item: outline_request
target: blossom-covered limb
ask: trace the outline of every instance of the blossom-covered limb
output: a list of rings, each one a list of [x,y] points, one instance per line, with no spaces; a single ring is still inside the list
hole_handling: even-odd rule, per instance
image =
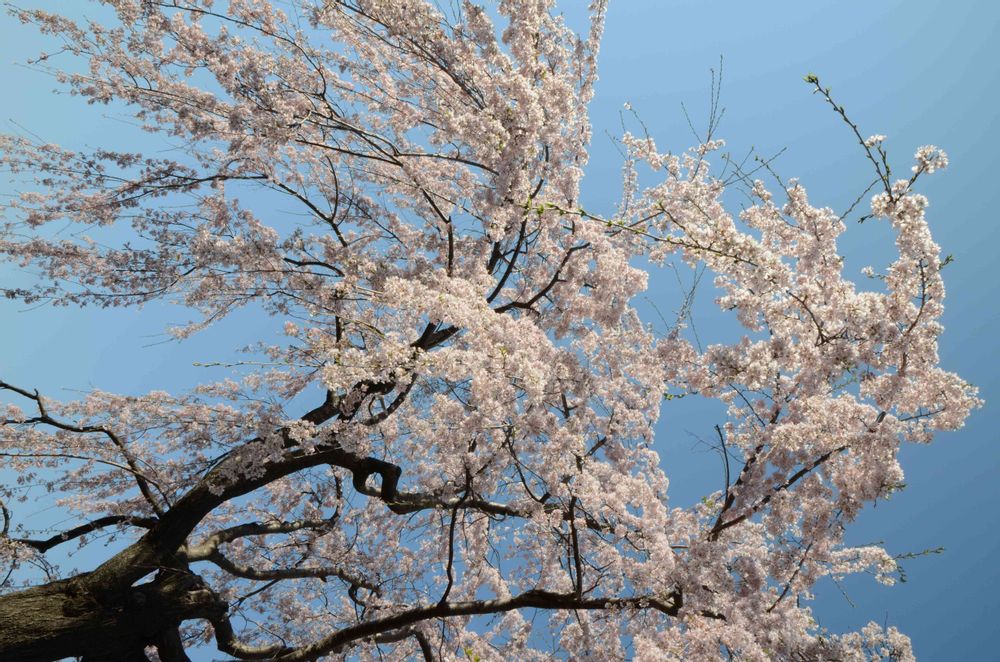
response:
[[[160,501],[153,496],[150,486],[150,480],[139,468],[136,458],[121,439],[112,431],[102,426],[78,426],[58,420],[50,416],[46,410],[42,397],[37,391],[31,392],[0,380],[0,390],[9,390],[33,401],[38,411],[38,416],[14,420],[0,421],[0,425],[31,425],[39,423],[70,432],[83,434],[98,433],[105,435],[120,452],[124,458],[143,496],[155,514],[162,515],[163,511]],[[165,499],[162,488],[154,483],[161,495]]]
[[[579,598],[572,594],[563,594],[532,590],[506,599],[445,602],[423,607],[416,607],[340,630],[325,637],[315,643],[276,657],[282,662],[295,662],[316,659],[325,654],[338,652],[353,642],[423,621],[439,618],[508,612],[516,609],[531,608],[554,610],[601,610],[621,608],[651,609],[670,616],[676,616],[679,606],[675,595],[663,597],[645,596],[630,598]]]

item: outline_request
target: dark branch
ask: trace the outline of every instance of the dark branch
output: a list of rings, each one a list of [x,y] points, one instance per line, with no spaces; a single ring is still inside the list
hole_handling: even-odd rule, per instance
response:
[[[31,547],[42,553],[46,552],[54,547],[92,532],[107,527],[117,525],[127,525],[149,529],[159,521],[155,518],[148,518],[118,515],[113,515],[96,519],[43,540],[27,539],[13,539],[14,541]]]
[[[410,626],[423,621],[439,618],[499,613],[528,608],[563,610],[601,610],[627,607],[640,609],[651,608],[672,617],[677,616],[681,605],[679,593],[674,593],[664,598],[649,596],[626,598],[593,598],[581,599],[572,594],[561,594],[538,590],[533,590],[508,599],[501,599],[438,603],[432,606],[416,607],[397,613],[346,627],[314,643],[276,657],[277,662],[296,662],[316,659],[324,655],[338,652],[351,643]]]

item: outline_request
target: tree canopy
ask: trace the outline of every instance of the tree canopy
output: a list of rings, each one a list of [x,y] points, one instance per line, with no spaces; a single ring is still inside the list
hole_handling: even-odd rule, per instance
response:
[[[945,260],[930,234],[918,180],[948,166],[941,148],[922,146],[904,177],[895,177],[882,135],[865,136],[814,74],[805,80],[848,126],[875,178],[863,220],[892,226],[896,251],[861,284],[845,279],[837,242],[848,215],[811,204],[801,183],[727,161],[714,134],[682,154],[665,153],[643,132],[623,134],[624,184],[621,197],[600,212],[580,206],[591,133],[587,109],[593,91],[606,2],[591,2],[589,29],[578,35],[549,0],[501,0],[489,8],[418,0],[103,0],[117,18],[106,25],[27,8],[13,13],[61,42],[60,57],[88,65],[56,75],[91,104],[118,103],[172,148],[170,157],[100,149],[80,152],[23,136],[0,136],[0,165],[26,189],[3,210],[0,257],[38,273],[36,282],[2,289],[8,298],[70,306],[133,307],[160,300],[181,302],[196,320],[170,332],[182,340],[245,306],[259,312],[261,342],[235,376],[181,393],[116,394],[95,390],[67,403],[46,396],[50,384],[0,383],[8,403],[0,427],[2,530],[0,537],[0,656],[13,659],[185,660],[185,648],[208,644],[237,659],[458,659],[827,660],[912,659],[907,636],[874,623],[856,633],[828,634],[812,618],[808,598],[818,578],[868,571],[891,583],[897,561],[880,546],[846,546],[844,529],[867,504],[900,488],[899,446],[960,427],[978,401],[975,388],[938,365]],[[718,398],[729,410],[716,427],[725,481],[693,508],[673,507],[653,431],[665,398]],[[680,313],[667,333],[655,333],[636,308],[651,271],[704,268],[743,329],[729,343],[700,346]],[[128,541],[88,573],[38,577],[47,554],[113,529]],[[35,531],[17,517],[23,483],[42,483],[81,523],[65,530]],[[746,203],[734,211],[730,191],[743,192]],[[58,232],[69,221],[82,232]]]

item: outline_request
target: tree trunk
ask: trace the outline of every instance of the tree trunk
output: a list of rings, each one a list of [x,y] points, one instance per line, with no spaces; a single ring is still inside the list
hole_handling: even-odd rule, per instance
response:
[[[102,595],[87,585],[87,575],[59,581],[0,597],[0,660],[17,660],[21,662],[42,662],[76,656],[83,657],[86,662],[99,662],[107,660],[147,660],[143,648],[169,640],[181,621],[193,618],[211,618],[225,613],[226,605],[195,575],[181,571],[160,571],[153,581],[130,588],[123,593]]]

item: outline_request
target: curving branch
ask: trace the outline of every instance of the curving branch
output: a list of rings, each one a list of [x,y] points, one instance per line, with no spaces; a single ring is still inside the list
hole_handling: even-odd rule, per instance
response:
[[[221,544],[235,540],[242,537],[277,534],[284,534],[306,529],[324,531],[332,527],[339,518],[339,511],[329,518],[319,519],[303,519],[291,521],[255,522],[242,524],[218,530],[210,534],[198,545],[185,545],[182,549],[183,555],[190,561],[205,559],[218,549]]]
[[[507,599],[480,600],[457,602],[440,602],[430,606],[414,607],[397,613],[343,628],[314,643],[275,657],[276,662],[300,662],[316,659],[324,655],[339,652],[352,643],[398,630],[430,619],[499,613],[528,608],[556,610],[600,610],[620,608],[653,609],[675,618],[683,604],[679,590],[663,598],[656,596],[644,596],[624,598],[580,598],[575,595],[550,592],[542,590],[532,590]]]
[[[13,541],[33,548],[42,554],[59,545],[97,530],[111,526],[120,525],[126,525],[149,529],[156,525],[158,519],[120,515],[112,515],[96,519],[55,535],[43,540],[31,539],[12,539]]]
[[[433,649],[426,635],[421,631],[417,629],[403,629],[396,632],[392,632],[381,634],[373,638],[373,641],[378,644],[389,643],[395,643],[403,640],[412,637],[416,640],[419,646],[425,662],[434,662]]]
[[[378,586],[370,581],[347,572],[343,569],[330,566],[320,567],[304,567],[261,569],[237,564],[217,550],[204,557],[190,560],[207,560],[232,575],[256,581],[263,581],[310,578],[325,580],[330,577],[337,577],[353,587],[364,588],[375,593],[379,592]]]
[[[269,659],[293,650],[282,644],[275,644],[259,646],[253,646],[240,641],[236,636],[231,622],[224,612],[212,615],[208,619],[214,629],[217,648],[222,652],[242,660],[248,660]]]

